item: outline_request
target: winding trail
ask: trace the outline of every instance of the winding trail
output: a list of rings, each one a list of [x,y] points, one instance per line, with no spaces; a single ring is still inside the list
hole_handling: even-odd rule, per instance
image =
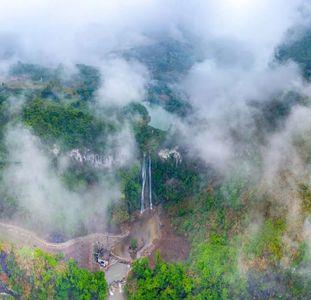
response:
[[[39,237],[33,232],[12,224],[0,222],[0,240],[6,240],[20,246],[27,246],[33,248],[39,248],[49,253],[58,254],[63,254],[66,259],[73,258],[77,261],[78,265],[93,271],[98,269],[98,264],[93,262],[93,252],[94,244],[99,243],[107,249],[112,250],[114,245],[129,235],[129,232],[119,235],[114,235],[107,233],[95,233],[72,239],[62,243],[50,243]]]

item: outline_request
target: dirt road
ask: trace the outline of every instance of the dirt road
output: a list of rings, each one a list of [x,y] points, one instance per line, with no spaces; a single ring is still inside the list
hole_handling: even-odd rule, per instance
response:
[[[5,240],[11,242],[19,247],[27,246],[33,248],[39,248],[47,252],[55,254],[62,253],[66,259],[73,258],[77,261],[78,265],[93,271],[99,268],[98,264],[94,263],[93,256],[94,245],[98,242],[106,248],[111,251],[114,256],[121,261],[130,262],[131,258],[128,250],[132,239],[144,242],[144,247],[138,252],[138,257],[145,256],[152,258],[155,251],[159,250],[162,256],[169,261],[178,261],[187,259],[189,251],[189,244],[185,238],[176,234],[172,228],[169,220],[160,207],[150,211],[146,211],[143,215],[139,215],[128,227],[128,232],[121,235],[115,235],[107,233],[95,233],[69,240],[62,243],[51,243],[39,237],[33,232],[12,224],[0,222],[0,240]]]
[[[69,240],[63,243],[50,243],[38,237],[35,233],[20,227],[10,224],[0,222],[0,240],[5,240],[13,243],[20,247],[25,246],[33,248],[39,248],[49,253],[57,254],[62,253],[66,259],[73,258],[77,261],[78,265],[93,271],[98,269],[98,265],[93,262],[93,250],[94,244],[98,242],[102,244],[105,248],[110,249],[118,242],[127,237],[128,233],[121,235],[112,235],[108,233],[95,233]]]

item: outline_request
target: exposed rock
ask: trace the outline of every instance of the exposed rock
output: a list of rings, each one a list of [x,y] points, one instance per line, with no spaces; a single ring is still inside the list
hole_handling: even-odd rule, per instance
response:
[[[158,154],[161,159],[163,160],[167,160],[171,158],[174,159],[176,164],[177,164],[181,163],[182,159],[180,152],[178,151],[178,147],[174,147],[173,149],[164,148],[166,149],[161,149]]]
[[[87,163],[91,165],[92,167],[102,169],[108,169],[112,167],[115,163],[115,161],[112,155],[102,155],[94,153],[89,150],[83,151],[79,149],[72,149],[68,154],[69,157],[75,161],[81,164]]]

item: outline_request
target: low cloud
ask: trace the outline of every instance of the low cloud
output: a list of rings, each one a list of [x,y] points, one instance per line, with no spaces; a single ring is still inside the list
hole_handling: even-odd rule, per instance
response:
[[[58,231],[70,235],[75,233],[79,226],[84,226],[85,230],[94,229],[90,221],[100,217],[97,226],[102,228],[96,228],[103,230],[105,225],[105,215],[107,206],[111,201],[119,199],[120,195],[118,186],[113,178],[107,178],[95,187],[83,192],[76,192],[68,190],[61,179],[55,168],[53,168],[51,159],[48,155],[45,148],[38,139],[26,128],[21,125],[17,125],[8,127],[5,140],[9,155],[9,163],[7,167],[4,171],[4,183],[10,196],[15,198],[26,215],[16,218],[15,222],[22,222],[44,233]]]
[[[135,101],[139,102],[145,99],[146,87],[149,77],[148,70],[140,63],[133,61],[128,61],[120,58],[117,58],[106,61],[101,67],[103,82],[97,96],[98,104],[102,107],[109,105],[123,106]]]

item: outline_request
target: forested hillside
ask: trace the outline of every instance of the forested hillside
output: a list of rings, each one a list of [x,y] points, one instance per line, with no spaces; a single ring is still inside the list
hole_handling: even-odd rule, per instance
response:
[[[135,300],[177,299],[311,299],[311,96],[310,7],[300,0],[289,4],[278,1],[194,1],[195,4],[133,1],[129,4],[102,4],[94,0],[89,4],[73,4],[67,12],[68,4],[58,4],[64,10],[53,12],[50,6],[29,4],[36,16],[22,6],[16,20],[0,20],[3,29],[0,33],[0,292],[9,299],[127,299]]]

